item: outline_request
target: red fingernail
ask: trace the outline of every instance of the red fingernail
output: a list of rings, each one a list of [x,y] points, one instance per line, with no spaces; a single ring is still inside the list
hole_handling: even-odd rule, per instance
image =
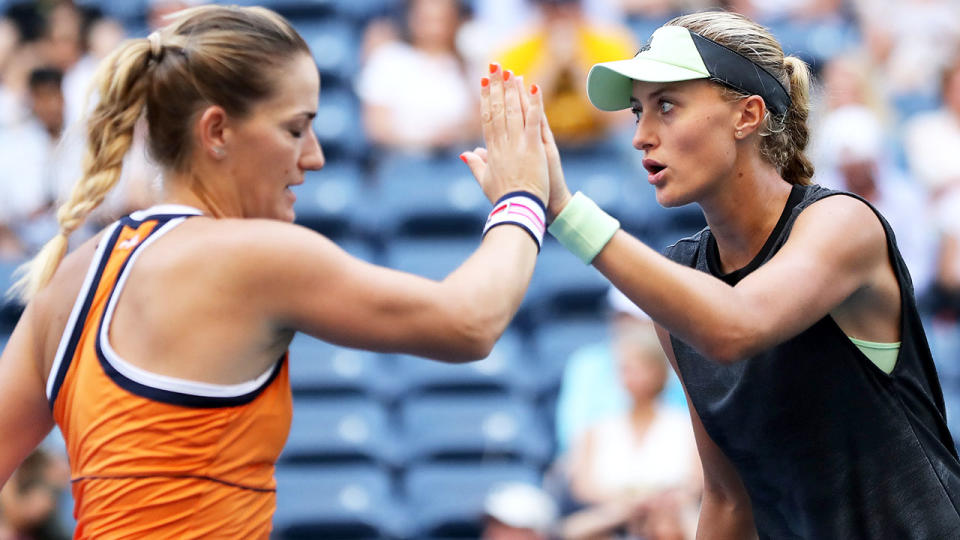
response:
[[[488,86],[490,82],[489,78],[485,77],[484,77],[482,78],[481,79],[481,85],[482,87],[486,87]]]
[[[511,75],[512,74],[510,70],[505,70],[503,73],[503,80],[505,81],[509,80],[509,79]]]
[[[489,69],[491,74],[496,72],[499,66],[495,63],[491,63],[490,65],[489,63]]]
[[[468,164],[468,161],[465,155],[463,154],[462,154],[459,156],[462,161],[466,164]]]
[[[537,94],[539,90],[539,88],[537,84],[533,84],[531,87],[530,93],[533,95]]]

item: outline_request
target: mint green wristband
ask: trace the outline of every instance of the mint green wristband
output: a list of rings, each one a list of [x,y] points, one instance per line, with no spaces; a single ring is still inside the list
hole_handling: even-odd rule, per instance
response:
[[[620,227],[619,221],[605,212],[592,200],[578,191],[549,227],[548,230],[561,244],[578,257],[586,264],[590,264]]]

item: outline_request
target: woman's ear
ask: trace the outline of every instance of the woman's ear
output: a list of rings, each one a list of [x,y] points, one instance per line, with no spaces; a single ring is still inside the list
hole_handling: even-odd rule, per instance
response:
[[[764,117],[766,113],[766,108],[764,100],[760,96],[752,95],[736,102],[738,106],[739,110],[735,125],[735,135],[737,139],[742,139],[760,128]]]
[[[196,125],[197,137],[202,152],[216,159],[222,159],[226,154],[227,134],[229,123],[229,119],[223,107],[213,105],[204,109],[199,118]]]

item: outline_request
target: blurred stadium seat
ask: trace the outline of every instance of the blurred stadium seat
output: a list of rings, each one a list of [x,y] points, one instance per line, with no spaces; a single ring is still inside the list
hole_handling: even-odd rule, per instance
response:
[[[330,236],[341,236],[350,230],[364,187],[362,174],[358,165],[351,161],[342,160],[326,164],[321,171],[307,171],[303,185],[292,187],[297,197],[294,207],[298,223]]]
[[[495,391],[520,395],[528,395],[537,388],[534,358],[530,354],[517,332],[508,330],[495,345],[489,356],[481,361],[459,364],[434,361],[407,355],[396,356],[397,382],[402,386],[404,394],[417,394],[435,391],[470,391],[474,392]]]
[[[389,537],[407,537],[407,521],[393,492],[389,476],[378,467],[361,465],[313,466],[278,466],[276,471],[277,485],[277,508],[274,518],[275,537],[285,540],[328,538],[343,539]]]
[[[480,396],[434,396],[411,397],[402,403],[401,421],[403,426],[404,444],[410,452],[411,461],[428,461],[437,459],[480,460],[493,457],[517,460],[536,466],[545,465],[551,456],[552,443],[531,402],[518,398],[493,394]]]
[[[605,295],[610,286],[608,281],[591,265],[587,265],[550,237],[546,239],[539,256],[527,300],[533,307],[535,317],[539,320],[564,316],[568,313],[599,313],[604,305]]]
[[[484,499],[491,489],[498,484],[508,482],[523,482],[539,486],[540,474],[536,468],[510,463],[442,464],[431,463],[411,468],[405,477],[405,489],[417,527],[417,538],[433,537],[452,538],[479,538],[481,533]]]
[[[320,463],[327,462],[351,462],[366,461],[391,467],[399,465],[402,460],[387,412],[379,401],[362,397],[341,397],[322,398],[295,398],[293,421],[289,437],[282,456],[285,461]]]
[[[124,23],[136,23],[143,20],[147,13],[150,0],[74,0],[74,3],[79,6],[100,8],[107,16],[115,18]],[[11,4],[15,2],[4,2],[4,4]]]
[[[571,192],[582,191],[589,196],[600,206],[607,211],[614,214],[618,213],[624,187],[633,189],[631,179],[636,176],[632,170],[629,162],[612,149],[600,149],[591,152],[577,151],[562,153],[564,177]]]
[[[481,238],[478,230],[477,236],[460,239],[437,238],[433,239],[396,239],[387,246],[386,259],[387,266],[410,273],[436,280],[441,280],[460,265],[479,247]]]
[[[367,395],[387,401],[394,397],[400,387],[394,382],[396,377],[392,369],[393,365],[389,357],[375,353],[339,347],[298,332],[290,346],[290,380],[294,393],[298,395]]]
[[[565,365],[572,352],[582,346],[602,341],[609,340],[608,323],[604,317],[592,316],[594,317],[577,317],[543,321],[538,328],[534,337],[534,344],[538,360],[538,370],[543,391],[552,392],[558,389]]]
[[[350,89],[340,87],[323,79],[321,83],[321,92],[318,103],[317,114],[312,123],[315,132],[319,142],[325,151],[334,156],[362,157],[367,153],[368,145],[360,118],[360,105],[358,99]]]
[[[385,159],[380,165],[376,173],[375,213],[369,216],[370,225],[386,234],[417,235],[480,235],[490,205],[468,169],[460,160],[453,158],[427,158],[397,154]]]
[[[15,300],[10,299],[6,297],[6,293],[14,282],[13,275],[15,271],[24,261],[0,261],[0,288],[3,288],[0,292],[0,333],[12,329],[15,325],[23,307]]]
[[[321,75],[321,87],[325,86],[324,81],[326,77],[331,77],[341,83],[346,84],[353,79],[359,65],[358,58],[358,51],[360,43],[359,31],[348,21],[332,18],[305,18],[296,21],[296,28],[310,47]]]

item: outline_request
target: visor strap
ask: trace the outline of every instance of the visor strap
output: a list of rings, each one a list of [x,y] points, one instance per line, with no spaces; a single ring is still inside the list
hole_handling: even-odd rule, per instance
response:
[[[792,103],[788,92],[776,77],[760,66],[739,53],[723,45],[690,31],[694,43],[708,71],[712,77],[733,88],[751,95],[758,95],[763,98],[768,109],[778,116],[784,115]]]

